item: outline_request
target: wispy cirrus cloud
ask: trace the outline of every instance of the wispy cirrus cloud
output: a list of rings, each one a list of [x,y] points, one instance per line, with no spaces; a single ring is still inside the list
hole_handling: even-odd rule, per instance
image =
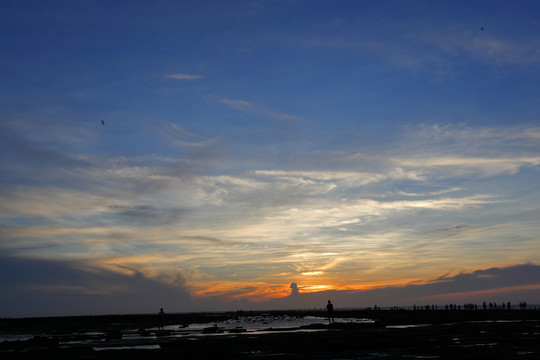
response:
[[[448,157],[441,156],[431,157],[424,157],[423,155],[416,158],[406,157],[400,157],[392,159],[394,163],[407,168],[409,167],[419,169],[430,169],[445,168],[452,172],[456,175],[460,175],[476,173],[483,176],[491,176],[501,174],[516,174],[522,167],[534,167],[540,165],[540,156],[505,158],[471,157],[452,156]]]
[[[499,153],[508,151],[507,147],[500,148],[504,145],[529,149],[537,151],[537,144],[536,140],[540,137],[540,128],[533,126],[484,126],[478,127],[470,126],[460,123],[445,124],[405,126],[404,129],[408,138],[412,141],[417,141],[421,140],[425,146],[439,145],[444,149],[451,149],[454,151],[488,151],[493,152],[497,150]]]
[[[441,190],[422,193],[411,193],[403,191],[399,191],[398,194],[410,197],[427,197],[441,195],[458,191],[464,190],[463,188],[459,187],[451,187],[453,188],[443,189]]]
[[[436,48],[442,50],[445,54],[456,57],[457,56],[468,55],[480,60],[499,65],[523,65],[532,64],[540,62],[540,42],[535,38],[515,40],[493,32],[489,29],[478,31],[481,29],[453,29],[454,31],[445,33],[439,32],[432,33],[428,36],[422,38],[426,43],[432,45]]]
[[[176,73],[174,74],[169,74],[165,75],[166,78],[180,80],[193,80],[206,78],[204,76],[195,74],[190,74]]]
[[[360,186],[380,182],[387,180],[406,180],[421,181],[425,179],[421,172],[410,170],[406,171],[398,167],[377,172],[375,171],[368,172],[356,171],[302,171],[294,170],[290,171],[278,170],[255,170],[254,173],[256,176],[267,177],[298,184],[321,183],[340,183],[347,187],[352,186]]]
[[[254,104],[250,102],[244,100],[238,99],[231,99],[223,98],[218,101],[227,106],[240,111],[251,115],[283,121],[291,121],[295,122],[301,120],[301,117],[294,115],[287,114],[279,112],[272,110],[260,105]]]
[[[253,104],[244,100],[236,99],[220,99],[219,102],[237,110],[244,111],[242,112],[252,111],[254,108]]]
[[[425,179],[436,177],[452,178],[457,176],[472,175],[483,177],[491,177],[503,174],[515,174],[525,168],[534,168],[540,166],[540,153],[537,145],[538,129],[534,127],[470,127],[459,124],[405,127],[398,147],[389,146],[375,155],[362,153],[344,154],[343,161],[351,163],[377,164],[384,167],[393,166],[399,167],[406,171],[415,171]]]
[[[429,241],[432,242],[451,239],[451,238],[461,236],[466,236],[473,233],[486,230],[492,230],[498,227],[497,225],[491,227],[487,227],[473,228],[469,226],[463,225],[458,225],[451,228],[441,229],[436,230],[430,233],[437,236]]]
[[[171,144],[178,146],[196,148],[202,148],[214,144],[217,140],[187,129],[175,123],[170,122],[165,124],[164,124],[156,130],[159,134],[166,138],[170,140]]]
[[[473,28],[439,19],[435,23],[429,20],[419,21],[413,26],[404,24],[399,18],[392,21],[386,21],[382,27],[379,23],[366,25],[370,22],[353,22],[334,32],[322,33],[315,32],[299,33],[283,38],[284,43],[294,48],[328,49],[350,53],[357,53],[378,58],[395,67],[402,68],[422,69],[422,71],[434,73],[438,77],[453,77],[461,71],[460,67],[464,63],[475,62],[489,65],[494,69],[501,70],[504,66],[525,68],[538,65],[540,61],[540,42],[533,36],[516,39],[511,36],[511,31],[503,27],[486,27],[485,31],[478,27]],[[333,28],[329,23],[324,27]]]

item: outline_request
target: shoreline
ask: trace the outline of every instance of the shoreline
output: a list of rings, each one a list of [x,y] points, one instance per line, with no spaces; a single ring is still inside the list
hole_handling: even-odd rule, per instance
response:
[[[385,322],[389,324],[408,322],[416,323],[426,320],[438,322],[443,322],[449,319],[465,320],[469,319],[486,320],[496,318],[502,320],[512,320],[527,319],[540,320],[540,310],[532,309],[458,310],[448,310],[444,309],[430,310],[419,309],[415,310],[401,309],[379,309],[375,310],[367,309],[336,309],[334,313],[335,318],[346,318],[369,319]],[[137,324],[150,326],[159,322],[158,314],[106,314],[104,315],[83,315],[69,316],[0,318],[0,334],[8,330],[21,330],[27,328],[48,328],[53,322],[55,326],[72,327],[83,321],[88,326],[102,327],[104,326]],[[212,312],[168,313],[165,320],[169,323],[207,323],[221,321],[240,316],[282,316],[301,317],[310,316],[327,317],[326,310],[320,309],[312,310],[267,310]]]

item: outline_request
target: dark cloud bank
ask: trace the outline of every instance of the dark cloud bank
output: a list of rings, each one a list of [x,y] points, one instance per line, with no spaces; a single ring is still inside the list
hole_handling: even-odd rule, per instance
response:
[[[0,298],[0,317],[11,316],[17,317],[36,316],[89,315],[106,314],[139,313],[150,313],[167,304],[178,309],[182,309],[181,304],[189,304],[189,295],[181,286],[175,287],[147,278],[138,272],[131,276],[101,270],[87,271],[77,268],[77,263],[67,263],[44,260],[22,259],[11,257],[2,257],[0,261],[0,270],[2,287]]]
[[[405,306],[429,304],[439,304],[494,301],[499,303],[509,301],[515,304],[521,301],[540,304],[540,265],[525,264],[508,267],[494,268],[451,276],[443,276],[425,284],[412,284],[402,287],[389,287],[363,291],[329,291],[310,293],[300,293],[297,284],[291,285],[291,296],[256,303],[243,300],[228,302],[222,298],[192,299],[181,281],[174,285],[163,283],[146,277],[139,273],[125,275],[102,270],[89,271],[81,269],[77,263],[73,263],[11,257],[0,257],[0,269],[2,288],[0,292],[0,317],[11,317],[151,313],[162,307],[171,312],[239,310],[303,309],[322,308],[329,299],[339,308],[348,308],[377,306]]]

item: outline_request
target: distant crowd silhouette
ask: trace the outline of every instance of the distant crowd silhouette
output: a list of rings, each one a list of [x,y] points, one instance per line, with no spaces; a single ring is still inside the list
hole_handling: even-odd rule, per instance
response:
[[[512,310],[512,305],[510,301],[498,304],[495,302],[491,302],[487,303],[484,301],[480,307],[484,310]],[[444,310],[479,310],[479,305],[472,303],[467,303],[465,304],[448,304],[444,305]],[[436,305],[428,305],[418,306],[413,304],[413,310],[438,310],[440,306]],[[520,302],[518,306],[520,310],[524,310],[528,308],[527,302]],[[388,309],[395,310],[399,310],[404,308],[398,307],[391,307]],[[375,304],[374,309],[377,310],[382,309]],[[366,309],[371,310],[371,307]]]

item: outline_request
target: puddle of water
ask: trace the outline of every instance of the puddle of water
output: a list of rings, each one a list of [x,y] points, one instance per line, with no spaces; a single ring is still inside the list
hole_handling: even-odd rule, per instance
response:
[[[123,346],[103,347],[93,347],[94,352],[95,351],[114,350],[154,350],[161,349],[161,345],[137,345],[135,346]]]
[[[433,325],[431,324],[411,324],[407,325],[390,325],[386,326],[386,328],[391,329],[402,329],[413,328],[428,327]]]
[[[211,323],[196,323],[188,325],[187,327],[178,325],[178,324],[166,326],[164,330],[174,331],[175,333],[182,332],[202,331],[207,328],[214,326],[227,333],[236,332],[240,333],[240,329],[250,332],[257,331],[262,331],[270,329],[289,329],[318,324],[328,324],[328,319],[324,317],[307,316],[303,317],[277,316],[256,316],[254,317],[240,317],[224,321]],[[336,323],[373,323],[374,321],[370,319],[343,318],[341,319],[336,319]],[[147,331],[154,331],[158,328],[152,328]]]

